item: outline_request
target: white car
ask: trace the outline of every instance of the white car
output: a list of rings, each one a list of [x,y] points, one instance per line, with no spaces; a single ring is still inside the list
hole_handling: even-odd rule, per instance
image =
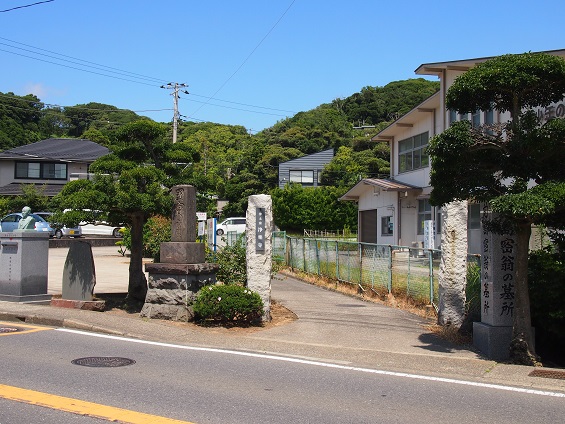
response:
[[[226,219],[219,224],[216,225],[216,234],[220,236],[224,235],[226,233],[231,232],[235,232],[238,234],[244,233],[246,229],[246,217],[232,217]]]
[[[80,223],[80,227],[84,236],[92,235],[111,236],[115,238],[119,238],[122,237],[122,233],[119,231],[124,227],[118,226],[112,226],[105,222],[99,222],[92,224]]]

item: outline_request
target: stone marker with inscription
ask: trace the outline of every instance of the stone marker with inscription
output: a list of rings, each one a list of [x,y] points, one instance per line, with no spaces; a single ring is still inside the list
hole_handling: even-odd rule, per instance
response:
[[[172,187],[172,193],[174,200],[171,228],[172,232],[171,242],[161,243],[160,248],[160,263],[145,264],[145,270],[149,273],[148,290],[144,305],[141,312],[142,317],[183,321],[191,321],[194,317],[191,305],[195,298],[196,294],[201,287],[215,282],[218,265],[205,262],[205,244],[196,242],[197,219],[196,214],[196,188],[190,185],[180,185]]]
[[[473,345],[491,359],[504,360],[509,358],[512,335],[515,291],[514,285],[516,241],[513,235],[500,235],[487,231],[483,224],[484,220],[492,219],[491,212],[485,207],[482,212],[482,241],[481,288],[481,322],[473,323]]]
[[[272,260],[272,229],[273,225],[272,210],[272,201],[271,196],[262,194],[260,195],[253,195],[248,198],[248,206],[246,218],[247,248],[246,246],[247,268],[247,287],[260,295],[264,306],[263,321],[270,321],[271,280]]]
[[[41,302],[48,303],[51,297],[48,293],[48,256],[49,234],[35,231],[24,231],[0,232],[0,300],[5,301],[24,302]]]

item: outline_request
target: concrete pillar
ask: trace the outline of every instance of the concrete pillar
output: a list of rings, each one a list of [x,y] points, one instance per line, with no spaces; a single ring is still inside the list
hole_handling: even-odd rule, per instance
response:
[[[271,274],[272,266],[272,231],[273,227],[272,204],[271,196],[262,194],[260,195],[253,195],[249,197],[246,219],[246,230],[247,242],[246,246],[247,268],[247,287],[260,295],[264,305],[263,321],[270,321]]]

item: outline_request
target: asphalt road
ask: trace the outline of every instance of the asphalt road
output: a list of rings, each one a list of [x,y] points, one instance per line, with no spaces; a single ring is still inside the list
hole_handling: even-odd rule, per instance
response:
[[[499,423],[561,423],[565,414],[565,398],[539,394],[462,384],[438,378],[427,378],[310,360],[249,352],[160,343],[58,329],[25,333],[12,333],[0,338],[0,355],[2,362],[0,381],[2,385],[30,390],[156,416],[197,423],[410,423],[417,421],[432,421],[466,423],[486,422]],[[95,421],[63,421],[72,415],[35,406],[19,406],[14,401],[0,400],[0,423],[33,423],[99,422]],[[72,364],[73,359],[117,357],[135,360],[135,364],[119,367],[89,367]],[[28,420],[34,413],[37,419]]]

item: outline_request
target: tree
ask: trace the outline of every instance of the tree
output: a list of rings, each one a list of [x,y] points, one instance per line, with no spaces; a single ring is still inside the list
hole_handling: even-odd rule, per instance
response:
[[[160,214],[169,215],[172,207],[172,200],[168,188],[182,179],[182,169],[174,164],[178,161],[193,162],[193,151],[187,146],[177,145],[163,138],[167,128],[161,124],[146,120],[140,120],[123,126],[117,133],[117,142],[110,146],[111,154],[100,158],[91,165],[90,170],[97,174],[93,181],[80,180],[67,183],[61,193],[53,199],[53,204],[59,212],[53,219],[64,224],[76,224],[77,220],[90,221],[94,219],[92,211],[101,211],[107,214],[107,220],[113,223],[126,222],[131,228],[131,254],[129,271],[128,300],[139,302],[144,301],[147,290],[146,279],[142,268],[143,246],[143,227],[149,217]],[[78,212],[72,214],[59,213],[65,209],[72,209]]]
[[[489,203],[491,208],[499,217],[491,229],[497,232],[514,231],[517,243],[517,253],[515,257],[515,291],[511,355],[516,362],[535,363],[535,353],[531,326],[527,271],[529,238],[532,224],[563,224],[565,220],[565,173],[563,165],[565,158],[565,121],[561,118],[542,123],[531,108],[546,107],[563,99],[565,95],[565,61],[559,57],[540,53],[526,53],[519,55],[503,55],[480,64],[458,77],[448,91],[446,97],[446,108],[464,113],[493,109],[502,113],[509,112],[510,116],[508,123],[496,126],[473,128],[468,121],[458,122],[431,140],[428,150],[432,161],[431,182],[433,189],[430,202],[435,205],[442,205],[455,200],[473,200]]]

